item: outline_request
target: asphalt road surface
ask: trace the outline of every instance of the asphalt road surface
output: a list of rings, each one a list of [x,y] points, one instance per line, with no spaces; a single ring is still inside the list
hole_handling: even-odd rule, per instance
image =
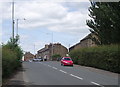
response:
[[[23,65],[24,71],[23,71],[21,76],[23,77],[23,82],[25,82],[24,86],[25,85],[88,85],[100,87],[118,87],[118,74],[113,73],[102,70],[92,68],[88,67],[81,66],[75,65],[73,67],[71,66],[61,66],[60,62],[54,61],[46,61],[42,62],[23,62]]]

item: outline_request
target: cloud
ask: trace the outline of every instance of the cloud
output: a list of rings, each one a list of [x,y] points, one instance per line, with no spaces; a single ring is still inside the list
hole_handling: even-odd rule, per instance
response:
[[[79,12],[75,11],[77,12],[69,12],[65,18],[57,24],[55,24],[55,25],[50,27],[51,30],[60,32],[64,32],[77,33],[83,33],[88,32],[88,28],[86,24],[85,25],[86,21],[85,19],[89,18],[86,13],[86,16],[84,13],[84,15]]]
[[[88,27],[87,27],[86,23],[86,19],[89,19],[88,14],[88,12],[89,2],[84,3],[78,2],[37,2],[33,1],[29,2],[27,1],[23,2],[19,1],[21,2],[15,2],[15,22],[16,24],[16,19],[20,19],[19,22],[19,29],[21,29],[22,33],[24,32],[27,35],[20,35],[20,44],[25,51],[31,51],[33,54],[34,48],[34,43],[36,46],[36,51],[40,49],[42,46],[43,48],[45,44],[50,42],[47,37],[45,40],[40,39],[39,37],[35,37],[34,34],[37,34],[31,31],[33,30],[37,31],[38,29],[42,29],[41,31],[44,29],[49,32],[51,31],[54,33],[59,33],[59,35],[63,34],[63,38],[65,37],[63,33],[67,34],[66,35],[66,40],[68,40],[67,44],[68,43],[72,43],[81,38],[89,33]],[[8,20],[9,20],[9,25],[11,21],[11,12],[12,6],[10,2],[5,2],[7,3],[3,3],[2,9],[2,13],[1,11],[0,14],[2,14],[2,21],[5,21],[2,23],[4,23],[8,24]],[[56,39],[58,42],[62,42],[60,43],[65,44],[66,41],[62,41],[61,39],[61,37],[59,41],[58,38]],[[77,40],[71,40],[72,37]],[[23,19],[24,18],[27,20],[23,21]],[[22,30],[23,29],[28,29],[26,30]],[[30,36],[31,33],[33,36]],[[56,36],[53,37],[57,37],[57,34]],[[7,29],[6,27],[5,29]],[[30,30],[31,28],[32,30]],[[60,37],[62,36],[58,36]]]
[[[32,43],[23,44],[25,43],[20,43],[20,45],[22,48],[23,49],[25,50],[23,51],[32,52],[34,55],[34,49],[36,54],[38,50],[42,49],[47,42],[42,41],[38,40],[40,41],[36,41]]]
[[[68,33],[73,32],[79,33],[89,32],[85,29],[87,28],[86,23],[86,19],[89,18],[87,12],[88,14],[88,12],[87,8],[82,5],[81,4],[80,2],[72,3],[72,2],[68,4],[62,4],[65,2],[60,3],[54,2],[45,2],[47,3],[41,2],[23,2],[18,2],[20,3],[15,3],[15,18],[21,19],[26,18],[26,20],[25,22],[21,21],[19,21],[19,26],[20,28],[29,29],[33,29],[37,28],[41,29],[46,28],[53,31],[60,32],[65,32],[67,31]],[[6,10],[5,12],[4,10],[5,18],[11,18],[9,17],[11,16],[6,16],[11,13],[10,11],[12,10],[6,6],[4,6],[3,9],[8,8],[7,12]],[[68,10],[74,7],[75,8],[77,8],[77,10],[74,9],[71,11]],[[88,2],[84,3],[83,4],[87,5],[86,6],[90,4]],[[7,3],[8,6],[9,5],[11,3]]]

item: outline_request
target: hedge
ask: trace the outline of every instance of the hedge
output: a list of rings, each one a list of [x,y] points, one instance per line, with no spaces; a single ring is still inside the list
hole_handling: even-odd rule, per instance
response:
[[[55,61],[62,56],[59,54],[55,54],[53,55],[52,56],[52,60],[56,60]]]
[[[120,45],[109,45],[105,46],[100,46],[85,48],[77,49],[70,52],[70,57],[72,58],[74,63],[77,64],[85,66],[88,66],[102,69],[118,73],[120,73],[120,64],[119,66],[120,60],[120,51],[119,47]]]
[[[5,78],[9,77],[17,68],[21,66],[21,64],[18,57],[17,56],[16,52],[15,52],[8,48],[4,47],[2,49],[2,77]]]

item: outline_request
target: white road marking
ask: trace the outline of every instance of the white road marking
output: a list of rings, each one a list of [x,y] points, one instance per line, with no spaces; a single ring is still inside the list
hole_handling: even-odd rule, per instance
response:
[[[83,80],[83,78],[77,76],[72,74],[69,74],[72,76],[81,80]]]
[[[50,67],[53,67],[49,65],[47,65]]]
[[[95,85],[99,85],[99,86],[101,85],[95,82],[90,82]]]
[[[56,67],[52,67],[52,68],[57,70],[57,68]]]
[[[58,70],[64,73],[68,73],[62,70]]]

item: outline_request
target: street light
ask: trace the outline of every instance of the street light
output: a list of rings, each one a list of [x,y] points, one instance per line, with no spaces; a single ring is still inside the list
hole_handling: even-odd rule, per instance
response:
[[[16,35],[18,35],[18,26],[19,20],[27,20],[24,18],[22,19],[16,19]]]
[[[24,18],[22,19],[16,19],[16,37],[20,38],[20,36],[18,34],[18,28],[19,20],[27,20]],[[20,40],[19,39],[19,41],[20,41]]]
[[[51,58],[53,54],[53,31],[52,33],[48,33],[46,34],[51,34],[52,38],[52,45],[51,50],[52,50],[51,54]]]

